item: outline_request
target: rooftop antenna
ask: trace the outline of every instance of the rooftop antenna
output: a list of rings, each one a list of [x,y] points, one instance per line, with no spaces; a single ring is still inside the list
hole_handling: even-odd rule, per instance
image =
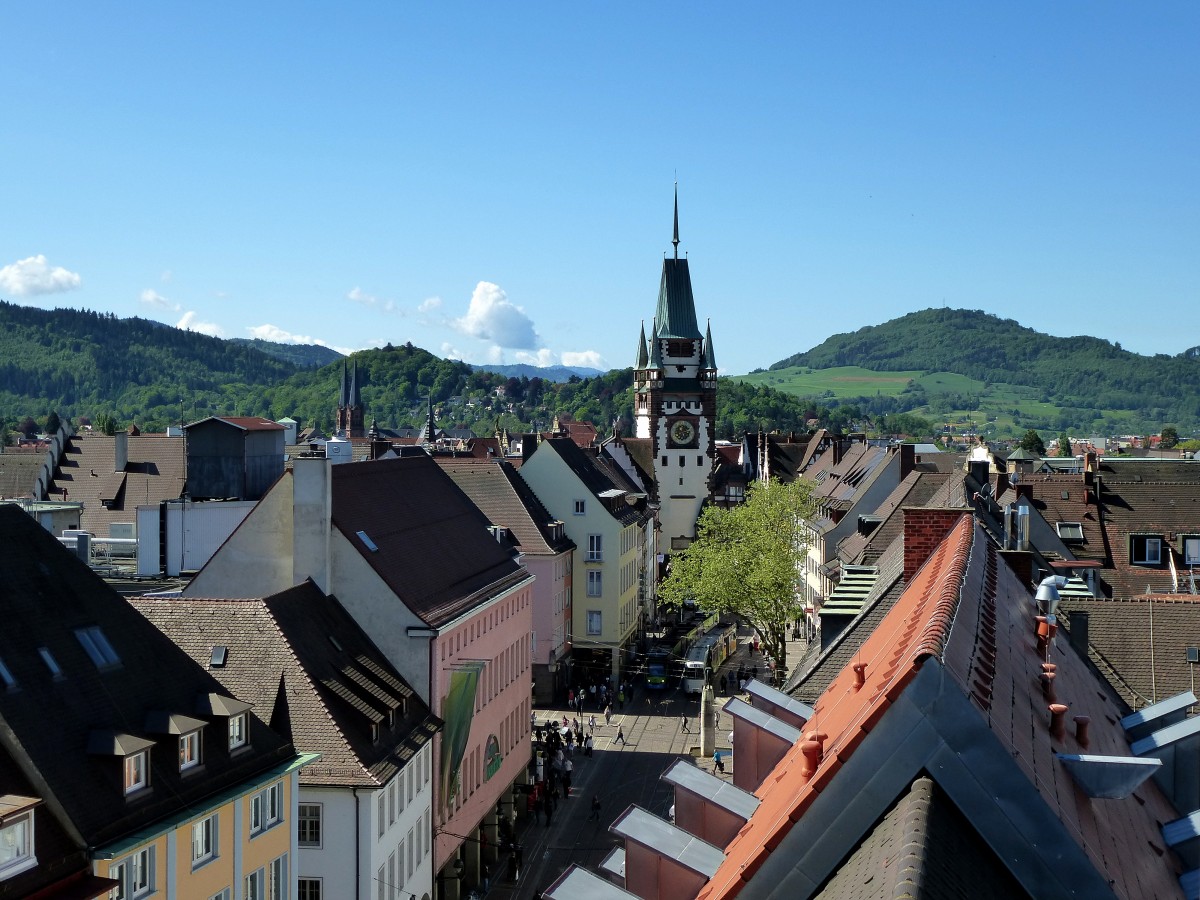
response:
[[[674,198],[674,227],[673,234],[674,258],[678,260],[679,231],[678,212],[678,184],[676,179],[675,185]]]

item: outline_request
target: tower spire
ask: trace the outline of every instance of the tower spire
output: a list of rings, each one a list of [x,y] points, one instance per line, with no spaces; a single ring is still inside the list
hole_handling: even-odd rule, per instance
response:
[[[674,258],[678,259],[679,232],[678,209],[678,185],[676,180],[674,194],[674,225],[673,234]]]

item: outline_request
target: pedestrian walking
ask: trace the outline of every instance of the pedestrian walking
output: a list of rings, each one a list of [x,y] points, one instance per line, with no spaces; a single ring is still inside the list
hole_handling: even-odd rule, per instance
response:
[[[596,725],[596,718],[595,714],[592,714],[589,720],[588,727],[590,731],[594,732]]]
[[[593,754],[593,739],[590,733],[585,740],[585,755],[590,758]]]
[[[611,721],[612,713],[611,705],[605,707],[604,714],[606,725],[611,725]]]
[[[724,775],[725,770],[721,755],[719,750],[715,750],[713,755],[714,765],[717,771]]]
[[[727,682],[726,675],[722,674],[719,680],[720,692],[723,696],[727,690]]]
[[[614,742],[619,742],[624,745],[626,742],[625,737],[623,733],[623,727],[619,725],[618,733]]]
[[[594,795],[591,802],[590,813],[588,819],[599,822],[600,817],[601,805],[600,799],[598,795]]]
[[[618,692],[617,700],[618,698],[618,708],[623,709],[625,699],[625,695],[624,690]]]
[[[690,733],[689,728],[688,717],[685,713],[681,718],[682,731],[685,733]]]

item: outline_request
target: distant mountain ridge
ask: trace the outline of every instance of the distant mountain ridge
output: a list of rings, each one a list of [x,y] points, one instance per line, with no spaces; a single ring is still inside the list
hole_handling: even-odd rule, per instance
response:
[[[344,354],[323,345],[303,344],[286,344],[259,339],[233,338],[230,343],[247,345],[268,355],[306,368],[318,368],[344,358]]]
[[[510,377],[540,378],[558,383],[567,382],[573,377],[588,378],[603,374],[603,370],[585,367],[571,367],[560,365],[541,367],[525,364],[496,365],[492,364],[472,364],[471,368],[476,371],[483,371]]]

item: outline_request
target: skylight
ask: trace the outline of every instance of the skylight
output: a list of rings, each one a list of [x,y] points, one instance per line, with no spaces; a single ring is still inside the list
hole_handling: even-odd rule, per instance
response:
[[[0,679],[4,684],[7,690],[11,690],[15,689],[16,685],[15,679],[5,664],[2,658],[0,658]]]
[[[223,645],[216,645],[212,647],[210,659],[210,667],[217,668],[225,666],[227,657],[227,647]]]
[[[1058,536],[1065,542],[1071,542],[1082,543],[1084,539],[1081,522],[1058,522],[1056,526]]]
[[[120,659],[98,625],[85,628],[77,629],[75,635],[95,665],[101,669],[112,668],[120,665]]]
[[[365,532],[360,530],[356,534],[368,549],[372,552],[378,552],[379,548],[371,538]]]
[[[38,652],[50,671],[52,675],[56,680],[63,677],[62,670],[47,647],[39,647]]]

